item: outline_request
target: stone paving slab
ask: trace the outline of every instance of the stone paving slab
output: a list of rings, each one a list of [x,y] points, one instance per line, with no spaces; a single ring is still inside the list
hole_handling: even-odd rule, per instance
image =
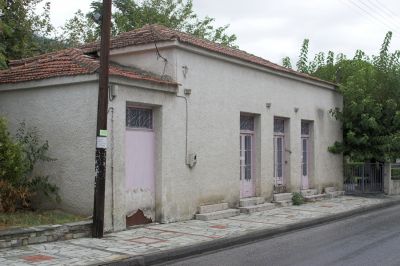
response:
[[[171,252],[180,248],[195,246],[247,235],[267,230],[276,230],[283,229],[288,226],[330,217],[351,211],[379,205],[394,200],[393,198],[368,198],[345,196],[341,197],[309,203],[299,206],[293,206],[278,208],[250,214],[243,214],[233,217],[217,220],[205,221],[193,220],[168,224],[156,224],[140,228],[132,229],[116,233],[107,234],[103,239],[84,238],[15,248],[0,249],[0,265],[92,265],[125,260],[134,256],[158,254],[164,252]]]

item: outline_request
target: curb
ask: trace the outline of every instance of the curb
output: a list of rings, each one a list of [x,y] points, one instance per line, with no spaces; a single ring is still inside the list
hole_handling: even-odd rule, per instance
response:
[[[301,229],[303,229],[335,221],[384,208],[388,208],[400,204],[400,199],[392,199],[387,201],[370,206],[366,206],[336,214],[332,214],[324,217],[307,220],[294,224],[284,226],[277,228],[257,230],[243,235],[228,237],[209,241],[204,243],[196,244],[171,250],[164,251],[129,257],[118,261],[113,261],[97,265],[114,265],[118,266],[127,265],[151,265],[192,256],[207,252],[212,251],[250,242]]]

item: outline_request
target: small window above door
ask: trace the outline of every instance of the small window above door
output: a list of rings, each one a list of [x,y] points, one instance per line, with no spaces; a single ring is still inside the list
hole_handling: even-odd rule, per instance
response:
[[[310,123],[306,121],[302,121],[301,124],[301,135],[310,135]]]
[[[135,107],[126,106],[126,127],[128,128],[143,129],[153,129],[153,114],[152,109],[148,109]]]
[[[240,130],[243,130],[254,131],[254,117],[252,116],[245,115],[241,115],[240,118]]]
[[[284,133],[284,121],[285,123],[284,119],[275,118],[274,121],[274,133]]]

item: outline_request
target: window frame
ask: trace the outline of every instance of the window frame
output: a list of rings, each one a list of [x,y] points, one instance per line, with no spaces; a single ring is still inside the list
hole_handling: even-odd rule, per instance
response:
[[[153,108],[149,107],[135,105],[127,104],[125,110],[125,126],[126,130],[135,131],[154,131],[154,112]],[[130,127],[127,125],[127,121],[128,111],[129,108],[143,110],[150,111],[151,113],[151,128],[145,127]]]

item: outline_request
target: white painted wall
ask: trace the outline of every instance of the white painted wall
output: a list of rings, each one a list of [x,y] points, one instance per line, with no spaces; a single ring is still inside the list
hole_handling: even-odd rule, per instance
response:
[[[59,185],[62,202],[58,207],[74,213],[85,215],[92,215],[94,180],[95,174],[94,165],[95,138],[97,103],[97,87],[95,82],[69,85],[53,85],[46,87],[51,81],[41,81],[42,86],[33,88],[8,91],[1,91],[7,86],[0,86],[0,115],[6,117],[9,122],[10,129],[13,134],[23,120],[29,126],[33,126],[38,128],[43,140],[49,140],[49,155],[58,161],[46,163],[37,168],[37,174],[50,175],[50,181]],[[56,84],[66,80],[72,81],[67,78],[58,78]],[[36,86],[37,82],[31,82],[29,86]],[[55,204],[46,204],[51,206]]]
[[[326,186],[336,185],[340,187],[342,183],[342,156],[328,153],[327,148],[341,138],[340,124],[327,113],[332,108],[342,106],[342,97],[335,91],[322,87],[276,75],[205,55],[199,50],[192,52],[179,48],[162,48],[161,53],[168,59],[165,73],[181,84],[178,95],[183,95],[183,89],[191,89],[192,93],[188,98],[189,112],[188,151],[197,153],[198,163],[192,170],[185,163],[185,101],[174,93],[157,91],[133,82],[115,80],[117,96],[109,105],[108,127],[110,132],[108,139],[105,219],[106,231],[125,229],[125,216],[140,205],[133,196],[125,192],[125,113],[126,103],[130,103],[153,107],[155,113],[156,183],[155,188],[156,194],[155,213],[156,221],[164,222],[191,219],[200,205],[227,201],[231,207],[237,206],[239,201],[239,124],[241,112],[256,114],[256,173],[257,195],[271,200],[273,189],[273,116],[289,118],[289,140],[288,167],[290,174],[290,190],[295,191],[300,189],[301,171],[301,156],[300,127],[302,119],[314,121],[314,177],[310,177],[310,185],[319,189]],[[97,105],[97,83],[81,83],[61,86],[39,87],[26,90],[0,91],[0,113],[8,117],[14,131],[18,122],[24,120],[41,129],[44,138],[49,140],[51,155],[59,159],[51,167],[43,168],[55,178],[56,183],[60,186],[63,199],[62,207],[73,212],[90,215],[92,211],[96,115]],[[156,59],[155,50],[125,55],[111,55],[113,61],[137,67],[160,74],[164,67],[164,62]],[[185,77],[182,70],[185,65],[189,69]],[[273,104],[269,109],[264,105],[268,102]],[[295,107],[299,108],[298,113],[293,112]]]
[[[231,207],[237,206],[239,201],[239,121],[241,112],[256,114],[256,151],[257,157],[256,161],[257,195],[271,200],[273,189],[273,116],[289,118],[289,138],[288,166],[290,178],[289,185],[291,191],[300,190],[301,174],[301,140],[300,127],[302,119],[313,121],[314,126],[313,135],[313,147],[314,168],[310,177],[310,186],[320,189],[329,185],[342,186],[342,156],[329,153],[327,147],[342,138],[340,124],[329,115],[329,109],[336,107],[342,108],[342,97],[334,90],[271,74],[182,49],[173,48],[161,52],[168,59],[167,69],[176,70],[168,73],[180,83],[179,95],[183,95],[183,89],[192,89],[192,94],[188,97],[189,114],[188,151],[197,153],[198,163],[192,170],[185,165],[185,100],[168,93],[153,92],[137,88],[119,86],[118,95],[113,104],[115,108],[115,150],[115,176],[118,201],[124,204],[114,203],[119,207],[130,201],[122,191],[124,142],[125,102],[154,105],[157,113],[158,129],[156,137],[157,162],[156,189],[156,221],[167,222],[192,218],[199,205],[228,201]],[[146,70],[157,72],[163,65],[162,61],[153,60],[154,51],[146,51],[135,55],[112,57],[114,61],[142,68],[145,60],[150,60]],[[122,208],[117,211],[114,228],[123,229],[126,210]],[[188,71],[185,78],[182,70],[182,66],[188,66]],[[264,105],[268,102],[272,103],[270,110]],[[295,107],[299,108],[298,112],[293,111]]]

